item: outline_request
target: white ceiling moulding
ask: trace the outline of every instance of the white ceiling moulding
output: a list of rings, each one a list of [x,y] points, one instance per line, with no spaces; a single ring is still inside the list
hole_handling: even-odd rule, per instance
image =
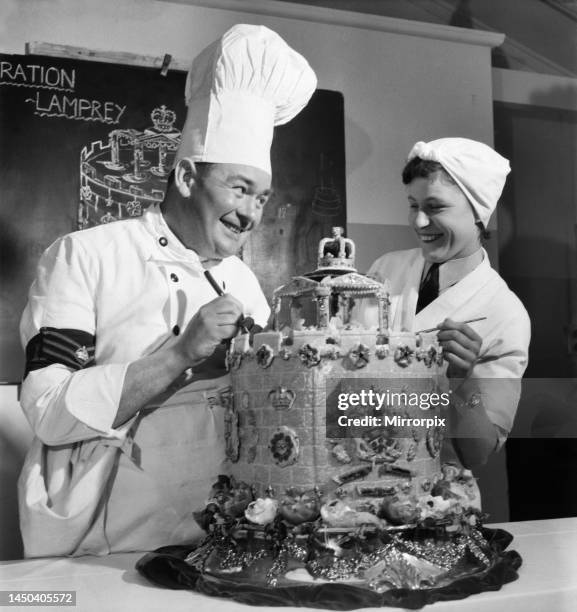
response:
[[[278,0],[157,0],[157,1],[238,12],[256,14],[264,16],[290,19],[393,33],[488,47],[493,48],[501,45],[505,38],[503,34],[478,30],[471,30],[444,25],[413,21],[370,14],[285,2]]]

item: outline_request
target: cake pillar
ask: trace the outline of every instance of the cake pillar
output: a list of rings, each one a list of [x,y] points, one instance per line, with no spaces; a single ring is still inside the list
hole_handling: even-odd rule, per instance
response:
[[[387,295],[379,293],[376,297],[377,297],[378,310],[378,329],[380,334],[385,334],[389,328],[388,311],[388,300]]]
[[[352,299],[347,296],[341,296],[341,304],[340,308],[342,311],[342,316],[341,314],[342,320],[344,325],[346,325],[350,322],[351,310],[351,305]]]
[[[330,313],[330,289],[323,287],[319,287],[316,292],[317,310],[317,324],[319,328],[325,328],[328,326]]]
[[[275,296],[273,300],[273,315],[272,326],[274,331],[278,331],[278,316],[280,311],[281,305],[281,299],[279,296]]]

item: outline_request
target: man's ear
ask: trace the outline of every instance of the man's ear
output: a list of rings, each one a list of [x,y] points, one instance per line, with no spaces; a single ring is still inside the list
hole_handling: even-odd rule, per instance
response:
[[[183,158],[177,162],[174,176],[175,184],[181,196],[188,199],[190,197],[194,186],[196,182],[197,172],[194,162],[189,158]]]

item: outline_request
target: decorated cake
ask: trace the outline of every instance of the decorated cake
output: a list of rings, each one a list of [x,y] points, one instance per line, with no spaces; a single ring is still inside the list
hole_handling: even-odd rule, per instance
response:
[[[431,494],[434,483],[441,477],[440,452],[442,433],[441,401],[449,396],[441,391],[444,369],[441,351],[434,337],[392,332],[388,329],[388,286],[357,273],[353,266],[354,243],[342,237],[340,228],[335,228],[332,239],[322,239],[319,249],[319,267],[307,276],[297,277],[274,292],[272,330],[255,334],[251,345],[247,334],[233,340],[228,360],[232,375],[234,396],[226,423],[227,455],[230,465],[229,474],[234,482],[248,483],[260,500],[271,499],[284,519],[295,524],[305,522],[292,515],[304,503],[311,507],[308,519],[322,517],[327,526],[354,527],[369,521],[374,525],[411,522],[419,516],[418,502]],[[378,320],[373,328],[366,329],[353,321],[354,300],[372,298],[378,305]],[[416,502],[405,517],[408,499]],[[346,520],[339,516],[339,511],[348,514]]]
[[[434,333],[391,332],[388,322],[388,285],[358,273],[354,267],[355,245],[336,227],[331,237],[320,241],[317,270],[293,279],[273,292],[273,321],[270,330],[238,335],[231,343],[226,362],[232,375],[232,392],[226,403],[225,430],[227,469],[214,485],[205,506],[194,514],[207,533],[206,540],[183,557],[183,573],[204,593],[229,596],[250,603],[287,605],[286,596],[294,603],[339,609],[401,603],[406,606],[434,601],[439,589],[454,590],[444,598],[463,597],[460,584],[475,576],[473,592],[515,578],[502,572],[510,561],[481,525],[482,516],[477,486],[470,471],[454,464],[441,464],[449,394],[442,352]],[[376,321],[361,324],[356,318],[360,302],[376,304]]]

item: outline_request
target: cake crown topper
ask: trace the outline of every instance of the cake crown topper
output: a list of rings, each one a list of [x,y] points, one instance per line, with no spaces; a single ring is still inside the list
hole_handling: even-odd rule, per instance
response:
[[[355,245],[353,240],[343,237],[343,227],[332,227],[332,237],[320,239],[318,250],[318,266],[316,270],[301,276],[293,277],[290,282],[277,288],[273,294],[273,330],[278,331],[281,324],[282,301],[290,298],[291,329],[301,330],[307,319],[301,315],[302,307],[298,297],[306,297],[312,299],[316,316],[312,324],[321,329],[327,328],[335,317],[340,318],[341,325],[349,325],[355,298],[376,297],[378,310],[378,329],[383,332],[388,329],[388,298],[389,288],[388,281],[382,283],[377,280],[358,273],[354,267]]]
[[[348,271],[356,271],[355,266],[355,244],[351,239],[343,236],[344,228],[336,226],[332,228],[332,236],[320,240],[318,251],[318,269],[345,269]]]

